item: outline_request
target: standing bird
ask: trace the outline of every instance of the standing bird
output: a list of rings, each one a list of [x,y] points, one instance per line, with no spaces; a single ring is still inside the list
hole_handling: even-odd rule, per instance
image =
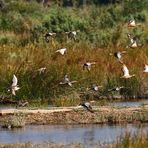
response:
[[[10,89],[7,90],[12,92],[12,95],[16,96],[15,95],[17,94],[14,92],[20,89],[20,86],[19,88],[17,84],[18,82],[17,77],[14,75],[13,74],[12,84]]]
[[[129,71],[126,65],[124,63],[122,67],[123,74],[124,75],[119,78],[127,79],[135,76],[135,74],[131,75],[130,76]]]
[[[119,51],[117,52],[112,53],[114,54],[110,53],[110,55],[114,55],[114,57],[118,59],[120,63],[124,64],[123,63],[123,61],[121,60],[122,56],[120,55],[126,53],[126,51],[120,51],[122,52]]]
[[[65,48],[64,48],[57,50],[56,53],[61,53],[59,54],[64,55],[67,49]]]
[[[87,69],[89,72],[91,69],[91,65],[95,65],[97,63],[95,62],[87,62],[83,64],[83,70]]]
[[[126,87],[122,86],[120,87],[115,87],[111,89],[108,89],[109,92],[113,91],[117,91],[117,92]]]
[[[49,32],[47,33],[46,33],[44,37],[45,37],[45,40],[48,44],[49,40],[50,37],[54,37],[56,34],[57,33]]]
[[[46,69],[46,67],[42,67],[37,70],[39,73],[40,74],[44,73]]]
[[[64,82],[60,82],[61,85],[66,84],[68,84],[71,88],[72,86],[72,84],[78,82],[76,81],[70,81],[67,74],[66,76],[65,74],[63,81]]]
[[[92,113],[94,113],[94,111],[93,111],[91,106],[89,102],[86,102],[78,104],[83,107]]]
[[[144,69],[143,73],[144,71],[144,73],[148,73],[148,65],[145,64]]]

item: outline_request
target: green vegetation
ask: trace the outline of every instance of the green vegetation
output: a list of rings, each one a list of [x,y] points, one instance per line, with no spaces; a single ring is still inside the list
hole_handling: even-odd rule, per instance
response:
[[[102,4],[103,1],[98,1],[94,0],[94,4],[89,1],[85,7],[77,7],[78,5],[71,7],[59,7],[54,4],[49,7],[43,7],[41,3],[38,3],[34,0],[30,2],[22,0],[5,0],[0,8],[0,55],[1,59],[0,70],[0,80],[1,84],[0,91],[3,97],[11,97],[15,99],[48,99],[56,104],[60,105],[62,102],[57,102],[59,99],[71,97],[70,103],[77,104],[73,97],[78,94],[79,94],[83,88],[91,87],[92,84],[95,83],[103,86],[101,93],[106,96],[108,89],[117,85],[126,86],[127,89],[120,94],[127,97],[140,96],[144,94],[144,88],[148,82],[147,76],[142,73],[144,65],[142,65],[148,61],[147,42],[148,44],[148,32],[146,24],[148,19],[148,4],[147,0],[139,1],[131,1],[127,0],[123,3],[114,3]],[[131,74],[135,73],[137,77],[125,81],[119,78],[122,74],[121,69],[121,64],[118,63],[114,57],[109,55],[110,52],[127,50],[127,54],[123,55],[123,59],[127,65]],[[127,33],[134,34],[145,45],[141,48],[137,49],[126,49],[127,43],[128,45]],[[16,97],[12,97],[6,90],[11,84],[13,74],[16,74],[18,79],[18,83],[21,88],[17,93]],[[59,83],[63,78],[67,73],[71,80],[75,80],[77,81],[72,88],[66,86],[60,86]],[[78,36],[76,41],[68,39],[64,33],[64,31],[79,30]],[[96,61],[97,63],[92,69],[90,73],[86,71],[82,70],[83,63],[87,61]],[[143,25],[132,29],[127,27],[128,20],[133,18]],[[48,31],[57,33],[57,35],[47,43],[44,41],[44,36]],[[63,56],[58,55],[54,52],[60,48],[67,48],[67,53]],[[46,71],[40,75],[37,70],[42,67],[47,67]]]

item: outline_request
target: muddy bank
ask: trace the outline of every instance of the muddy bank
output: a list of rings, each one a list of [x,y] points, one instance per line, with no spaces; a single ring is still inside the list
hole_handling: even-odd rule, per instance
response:
[[[125,122],[129,123],[136,122],[148,122],[148,106],[144,106],[142,107],[134,107],[122,108],[102,107],[96,108],[94,109],[94,113],[92,113],[86,110],[77,108],[65,108],[49,110],[42,110],[44,109],[36,110],[20,109],[10,110],[6,110],[0,111],[0,122],[2,125],[2,122],[10,117],[10,116],[19,115],[19,113],[23,113],[25,117],[25,120],[26,124],[47,124],[45,125],[52,124],[92,124],[111,123],[120,123]]]

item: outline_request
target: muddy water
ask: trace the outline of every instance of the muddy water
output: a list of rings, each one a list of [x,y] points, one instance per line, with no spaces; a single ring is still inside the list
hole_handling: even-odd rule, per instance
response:
[[[51,141],[57,143],[63,144],[76,143],[81,143],[87,147],[89,148],[91,147],[100,141],[102,143],[110,143],[114,142],[117,138],[118,137],[128,131],[129,132],[133,134],[137,131],[141,131],[141,129],[144,133],[148,133],[148,123],[140,125],[140,126],[135,124],[119,125],[68,125],[40,125],[36,126],[32,125],[21,129],[4,129],[0,128],[0,143],[2,144],[15,143],[19,142],[20,143],[28,142],[29,141],[35,144],[38,143],[42,143]]]

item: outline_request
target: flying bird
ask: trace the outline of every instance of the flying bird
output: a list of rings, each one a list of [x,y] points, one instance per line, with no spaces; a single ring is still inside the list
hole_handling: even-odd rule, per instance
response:
[[[57,50],[56,53],[61,53],[59,54],[64,55],[67,49],[65,48],[64,48]]]
[[[80,31],[78,30],[76,31],[73,31],[65,32],[68,36],[70,38],[76,40],[77,31],[78,32]]]
[[[16,76],[14,75],[13,74],[12,84],[10,89],[7,90],[10,91],[11,91],[12,95],[16,96],[15,95],[17,94],[14,92],[20,89],[20,87],[18,87],[17,82],[18,84],[18,80]]]
[[[121,55],[127,52],[125,51],[120,51],[122,52],[119,51],[117,52],[112,53],[114,54],[110,53],[110,55],[114,55],[114,57],[118,59],[120,63],[124,64],[123,63],[122,59],[121,61],[122,56]]]
[[[83,70],[87,69],[89,72],[91,70],[91,66],[96,64],[96,62],[87,62],[83,64]]]
[[[144,71],[144,73],[148,73],[148,65],[145,64],[144,69],[143,73]]]
[[[42,67],[37,70],[39,73],[40,74],[44,73],[46,69],[46,67]]]
[[[44,37],[45,37],[45,40],[48,44],[49,40],[50,37],[54,37],[56,34],[57,33],[49,32],[47,33],[46,33]]]
[[[132,37],[132,35],[131,34],[127,34],[128,37],[130,41],[130,43],[127,47],[133,48],[142,47],[143,45],[139,43],[138,44],[138,40],[137,37]]]
[[[142,25],[140,24],[136,24],[135,20],[133,19],[134,20],[130,20],[128,23],[128,27],[134,27]]]
[[[83,107],[92,113],[94,113],[94,111],[93,111],[91,106],[89,102],[86,102],[78,104]]]
[[[71,87],[72,87],[72,84],[78,82],[76,81],[70,81],[70,78],[69,80],[68,75],[65,75],[63,81],[59,83],[62,84],[60,85],[67,84]]]
[[[109,92],[114,91],[119,91],[124,88],[126,87],[122,86],[120,87],[115,87],[111,89],[108,89]]]
[[[122,67],[123,74],[124,75],[119,78],[127,79],[135,76],[135,74],[130,75],[129,72],[129,71],[126,65],[124,63]]]

